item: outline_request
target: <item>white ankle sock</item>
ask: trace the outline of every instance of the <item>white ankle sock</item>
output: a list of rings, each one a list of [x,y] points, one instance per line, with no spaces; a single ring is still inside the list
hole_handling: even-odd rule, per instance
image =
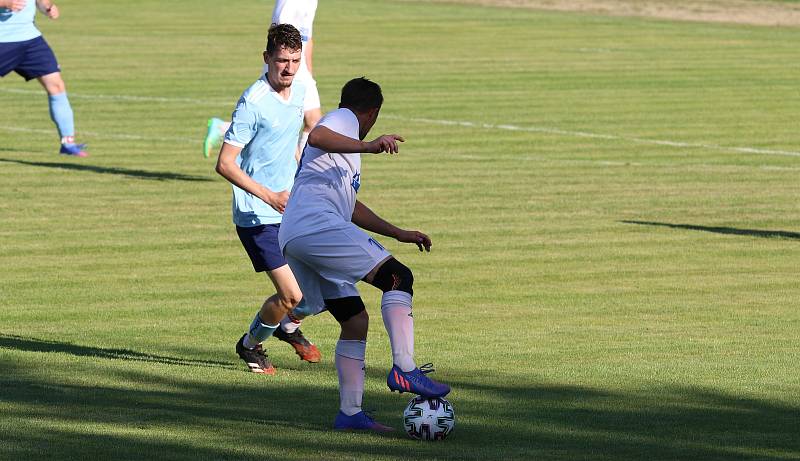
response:
[[[361,407],[364,387],[365,375],[365,360],[366,340],[338,340],[335,355],[335,364],[337,369],[339,380],[340,402],[340,410],[346,415],[351,416],[361,411]]]
[[[385,328],[389,335],[394,364],[405,372],[413,370],[416,366],[414,360],[414,330],[412,310],[412,296],[404,291],[393,290],[384,293],[381,302],[381,312]]]
[[[285,316],[280,322],[281,329],[287,333],[293,333],[300,327],[302,320],[296,318],[290,313]]]

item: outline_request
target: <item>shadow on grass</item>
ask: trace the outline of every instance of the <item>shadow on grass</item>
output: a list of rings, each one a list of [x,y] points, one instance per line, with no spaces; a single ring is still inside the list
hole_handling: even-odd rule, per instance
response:
[[[103,174],[109,174],[132,177],[137,179],[158,180],[162,181],[167,180],[203,182],[211,182],[212,179],[200,176],[188,175],[179,173],[165,172],[158,172],[134,169],[130,169],[115,167],[104,167],[80,163],[60,162],[41,162],[10,159],[4,159],[0,158],[0,162],[13,163],[30,166],[53,168],[76,171],[85,171]]]
[[[455,433],[444,443],[421,443],[407,440],[401,431],[385,436],[339,433],[329,430],[338,404],[335,380],[332,364],[271,378],[244,373],[196,376],[179,369],[174,373],[125,368],[116,361],[81,362],[82,375],[66,382],[47,370],[31,368],[38,358],[10,361],[0,356],[0,421],[4,442],[0,447],[1,459],[27,459],[47,453],[58,453],[58,459],[284,459],[454,459],[463,460],[594,459],[617,460],[668,459],[784,460],[800,458],[800,408],[783,403],[736,396],[709,389],[675,386],[629,391],[562,385],[513,385],[513,377],[490,375],[451,380],[454,390],[449,399],[454,403],[458,420]],[[3,346],[29,351],[53,350],[89,357],[137,360],[111,350],[39,341],[23,341],[5,336]],[[407,396],[399,397],[381,389],[365,393],[366,406],[377,406],[379,420],[397,425]],[[93,384],[92,372],[111,377],[114,385]],[[385,376],[380,370],[369,370],[368,389]],[[298,373],[308,373],[301,382],[290,379]]]
[[[680,229],[700,231],[723,234],[740,235],[764,238],[778,238],[800,240],[800,233],[787,231],[756,230],[752,229],[745,229],[726,227],[718,227],[683,224],[678,224],[658,222],[628,220],[624,220],[620,223],[666,227],[676,229]]]
[[[88,357],[169,364],[173,365],[234,368],[230,362],[189,359],[142,353],[126,349],[107,349],[39,339],[0,333],[0,349],[4,348],[30,352],[49,352],[64,353],[80,357]]]

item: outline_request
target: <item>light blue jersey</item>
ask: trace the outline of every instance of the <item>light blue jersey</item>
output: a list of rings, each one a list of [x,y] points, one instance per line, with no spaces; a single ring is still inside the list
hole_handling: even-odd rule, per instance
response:
[[[0,8],[0,43],[22,42],[33,39],[42,35],[33,22],[36,12],[36,4],[35,0],[28,0],[23,9],[15,13],[7,8]]]
[[[284,100],[270,85],[265,75],[248,88],[241,96],[233,113],[230,127],[225,135],[224,142],[243,149],[237,161],[244,172],[257,182],[275,192],[287,191],[291,190],[297,165],[295,153],[300,131],[303,125],[305,86],[300,82],[295,81],[291,88],[291,94],[288,100]],[[236,225],[242,227],[251,227],[264,224],[281,223],[282,215],[260,199],[233,185],[233,220]]]

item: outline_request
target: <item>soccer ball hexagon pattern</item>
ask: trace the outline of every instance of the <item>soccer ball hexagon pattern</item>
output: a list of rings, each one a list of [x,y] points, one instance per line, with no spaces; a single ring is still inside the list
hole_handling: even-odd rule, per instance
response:
[[[419,396],[411,400],[406,407],[403,414],[404,429],[410,437],[420,440],[443,440],[453,431],[455,423],[455,415],[453,407],[450,402],[443,398],[427,398]]]

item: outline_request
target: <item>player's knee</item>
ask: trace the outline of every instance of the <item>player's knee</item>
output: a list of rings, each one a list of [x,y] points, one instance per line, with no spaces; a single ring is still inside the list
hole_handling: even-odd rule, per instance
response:
[[[358,296],[353,296],[349,297],[332,299],[325,299],[325,305],[328,310],[341,325],[354,317],[362,314],[366,315],[366,309],[362,299]]]
[[[346,321],[340,323],[343,338],[352,339],[366,339],[369,325],[369,316],[366,309],[351,317]]]
[[[389,258],[379,269],[372,280],[372,284],[384,292],[396,290],[405,292],[413,296],[413,273],[409,268],[398,261],[394,258]]]
[[[66,87],[64,81],[60,78],[52,77],[42,81],[42,85],[43,85],[48,95],[53,96],[66,92]]]

